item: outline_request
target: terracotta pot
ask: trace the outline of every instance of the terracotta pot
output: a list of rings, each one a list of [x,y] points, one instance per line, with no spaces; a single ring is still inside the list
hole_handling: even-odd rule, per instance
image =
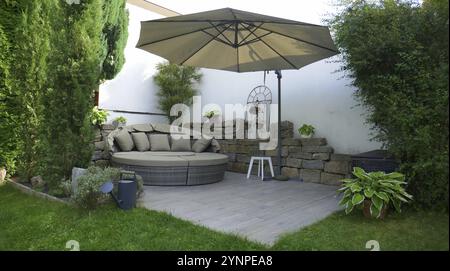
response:
[[[6,169],[7,168],[1,167],[0,168],[0,183],[4,181],[6,177],[7,172]]]
[[[370,212],[370,207],[372,203],[370,200],[365,200],[363,206],[363,213],[366,218],[372,218],[372,216]],[[381,212],[380,219],[384,219],[387,213],[388,208],[387,207],[386,205],[382,208]]]

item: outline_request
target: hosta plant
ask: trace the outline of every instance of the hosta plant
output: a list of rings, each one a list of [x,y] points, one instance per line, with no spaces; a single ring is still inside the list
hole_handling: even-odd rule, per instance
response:
[[[379,171],[375,172],[367,172],[358,167],[353,167],[353,174],[355,178],[342,180],[342,186],[338,191],[343,194],[343,197],[339,204],[345,207],[346,215],[357,207],[363,208],[364,213],[366,216],[370,216],[378,218],[383,218],[386,211],[392,205],[396,211],[401,212],[401,203],[407,203],[412,200],[412,196],[406,192],[404,187],[406,184],[404,175],[397,172],[387,173]]]

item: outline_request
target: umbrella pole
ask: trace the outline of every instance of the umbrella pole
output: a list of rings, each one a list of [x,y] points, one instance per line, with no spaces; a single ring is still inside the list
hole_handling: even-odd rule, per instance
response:
[[[281,175],[281,167],[282,161],[281,154],[282,148],[281,129],[281,79],[282,77],[281,70],[275,70],[275,74],[277,75],[278,83],[278,135],[278,141],[277,139],[278,146],[277,151],[278,161],[278,165],[277,169],[278,171],[278,175]]]

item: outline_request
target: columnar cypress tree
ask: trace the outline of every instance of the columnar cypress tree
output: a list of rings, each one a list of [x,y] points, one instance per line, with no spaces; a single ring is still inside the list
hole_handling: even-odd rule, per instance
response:
[[[1,23],[0,26],[0,101],[0,167],[6,167],[8,171],[14,171],[14,159],[18,150],[17,143],[18,143],[15,137],[16,127],[17,122],[14,114],[11,114],[11,104],[10,102],[11,98],[10,91],[11,93],[10,72],[10,44],[4,31]]]
[[[36,1],[23,1],[6,1],[2,3],[2,23],[5,27],[10,44],[8,55],[10,59],[10,85],[6,109],[10,121],[14,121],[15,128],[10,127],[17,133],[15,140],[9,139],[16,143],[20,172],[27,179],[37,172],[37,159],[38,128],[40,124],[41,112],[41,97],[47,81],[46,74],[46,62],[50,47],[48,40],[50,27],[49,22],[49,14],[52,9],[52,0]]]
[[[105,1],[103,5],[104,15],[104,22],[103,33],[106,40],[106,55],[103,64],[103,68],[100,80],[109,80],[114,78],[117,73],[121,70],[125,62],[124,51],[127,43],[128,33],[128,13],[125,7],[126,1],[121,0],[119,1]]]
[[[27,0],[1,0],[0,5],[0,106],[2,110],[1,137],[11,139],[2,141],[0,152],[1,164],[6,160],[20,160],[26,179],[32,175],[42,173],[53,188],[63,179],[68,177],[73,166],[85,166],[89,163],[92,152],[91,144],[92,136],[89,118],[92,107],[93,92],[101,81],[113,78],[120,70],[124,62],[123,51],[126,43],[128,18],[125,8],[125,0],[110,1],[106,0],[81,0],[80,4],[74,3],[70,5],[66,1],[52,0],[31,1]]]
[[[90,113],[93,106],[93,93],[103,79],[111,79],[119,71],[123,64],[123,45],[126,41],[126,30],[128,19],[125,9],[125,1],[85,0],[79,5],[61,5],[59,19],[53,23],[60,26],[59,31],[55,30],[52,40],[55,52],[51,59],[51,66],[56,68],[51,81],[51,86],[45,96],[44,103],[46,109],[44,113],[46,125],[42,126],[45,145],[44,173],[45,179],[55,186],[63,179],[69,177],[72,167],[86,167],[90,161],[92,150],[91,143],[93,139],[89,118]],[[107,33],[115,33],[109,37]]]

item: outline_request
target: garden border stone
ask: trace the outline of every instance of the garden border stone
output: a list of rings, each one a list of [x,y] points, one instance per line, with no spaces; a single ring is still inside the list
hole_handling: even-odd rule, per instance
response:
[[[38,197],[47,200],[62,203],[66,205],[73,206],[72,202],[61,199],[45,193],[34,190],[32,188],[11,180],[6,180],[6,182],[10,184],[17,189],[26,194]]]

